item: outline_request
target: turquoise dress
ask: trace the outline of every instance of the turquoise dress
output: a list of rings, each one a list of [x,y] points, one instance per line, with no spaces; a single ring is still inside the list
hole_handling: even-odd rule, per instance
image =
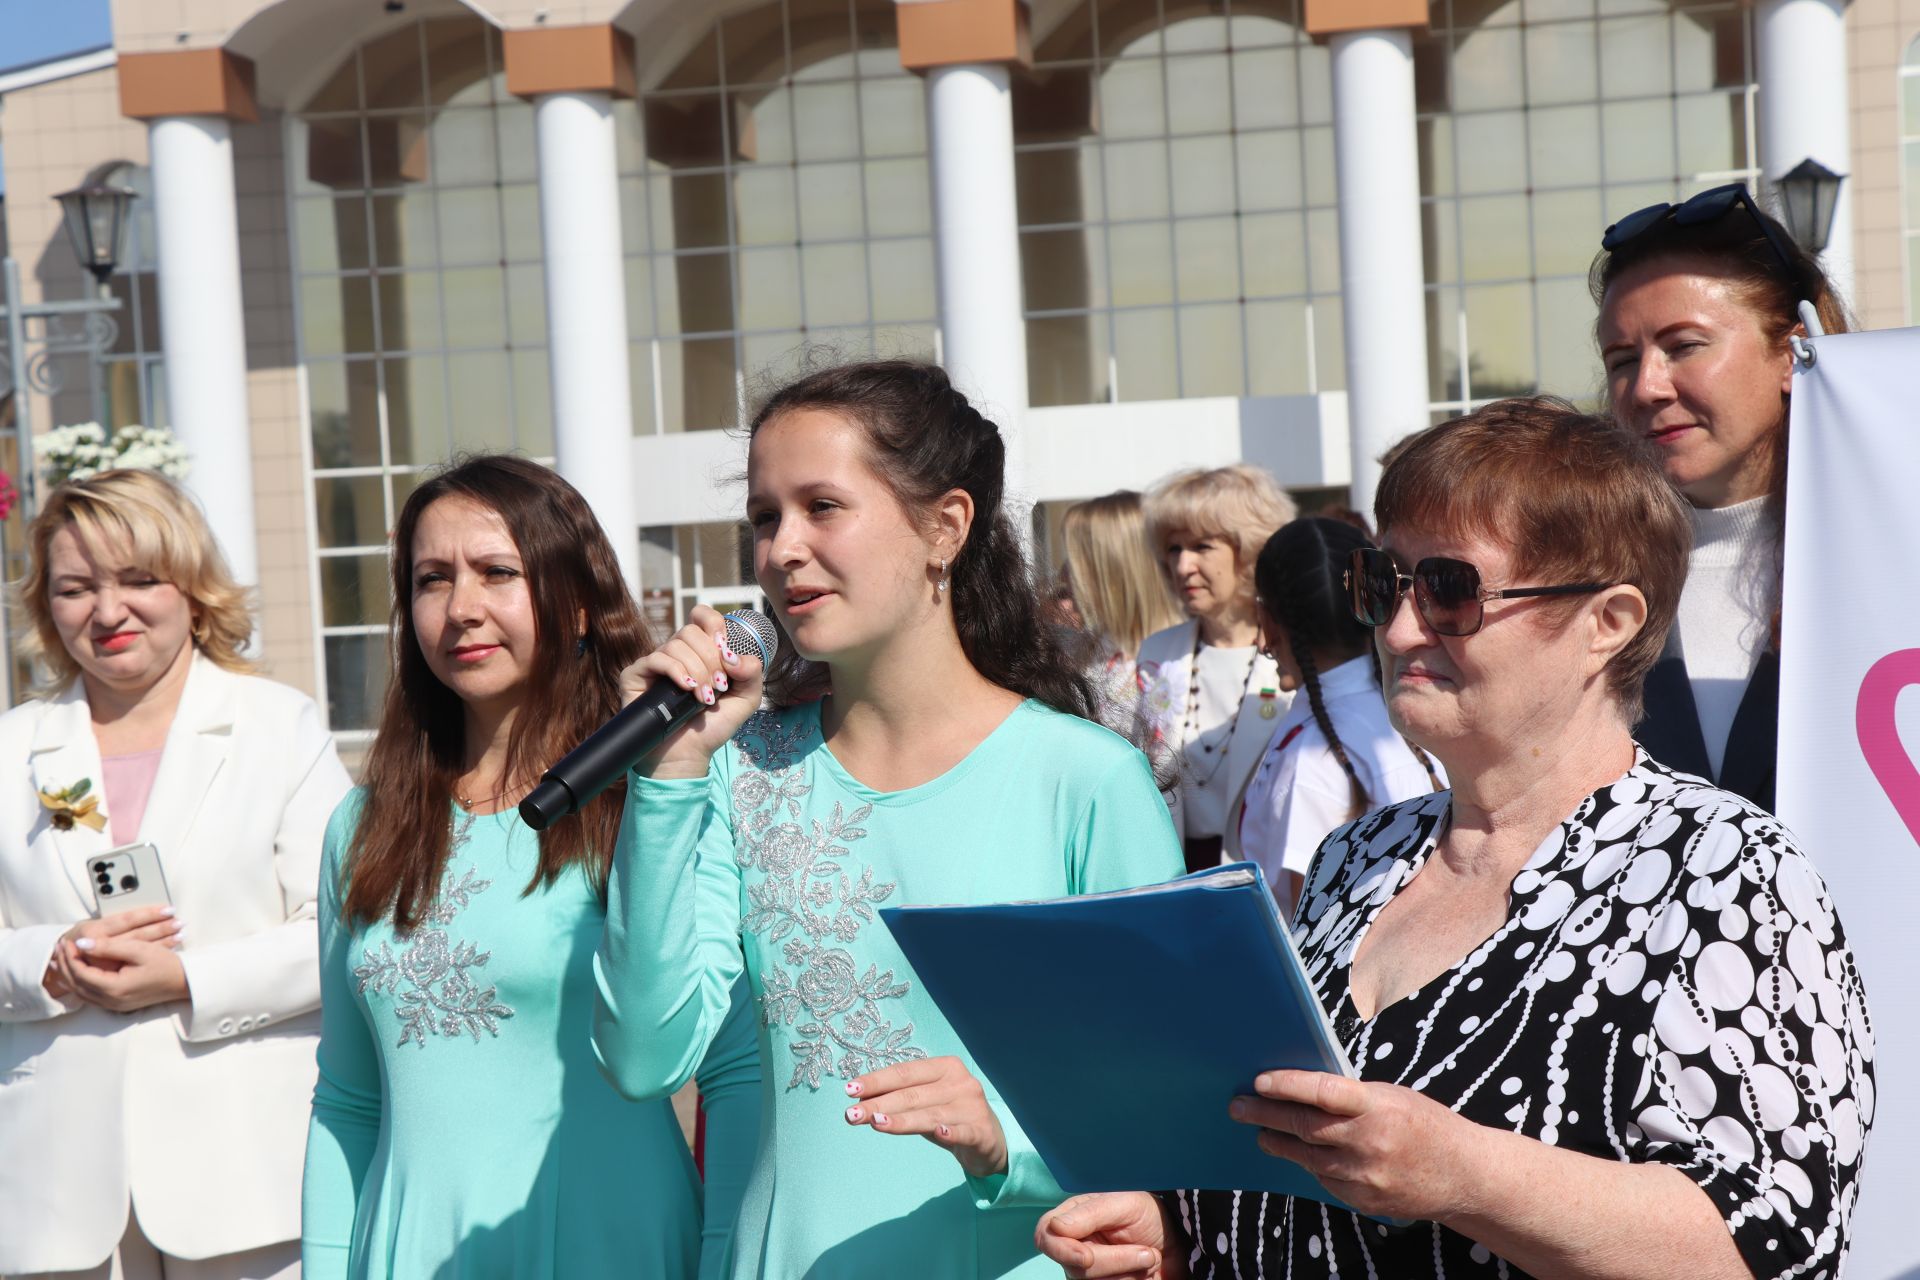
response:
[[[617,1094],[595,1065],[588,1038],[593,994],[590,958],[604,928],[604,907],[577,868],[527,895],[537,864],[537,836],[512,812],[460,819],[442,892],[417,931],[399,936],[385,920],[363,928],[342,922],[340,872],[364,794],[356,789],[337,809],[327,831],[318,902],[322,993],[322,1032],[304,1181],[302,1259],[306,1280],[460,1280],[639,1277],[685,1280],[717,1273],[759,1131],[759,1068],[748,1004],[730,1016],[722,998],[713,1044],[698,1075],[707,1110],[705,1219],[715,1244],[702,1257],[702,1187],[668,1099],[631,1103]]]
[[[610,1072],[630,1095],[667,1096],[690,1076],[727,1020],[734,983],[745,972],[757,1007],[768,1124],[740,1211],[729,1272],[733,1277],[952,1280],[1060,1275],[1034,1252],[1036,1221],[1064,1195],[986,1079],[981,1081],[1008,1137],[1009,1170],[986,1180],[968,1180],[954,1157],[926,1140],[847,1125],[845,1080],[923,1056],[969,1055],[921,985],[874,909],[884,904],[981,902],[1055,897],[1160,882],[1182,872],[1182,852],[1144,756],[1105,728],[1027,701],[947,774],[906,791],[878,793],[849,776],[822,742],[818,703],[755,716],[713,761],[707,780],[634,780],[610,885],[607,932],[595,964],[601,985],[593,1043]],[[1043,976],[999,971],[994,955],[981,955],[982,982],[1031,982]]]

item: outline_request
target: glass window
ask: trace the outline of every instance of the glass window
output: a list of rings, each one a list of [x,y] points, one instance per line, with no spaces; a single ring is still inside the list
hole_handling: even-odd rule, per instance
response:
[[[320,555],[321,633],[330,723],[337,732],[373,729],[387,673],[388,531],[419,474],[457,450],[508,449],[548,457],[552,441],[531,107],[502,93],[499,35],[483,21],[462,17],[409,22],[353,52],[288,127],[289,211]]]
[[[1430,384],[1436,413],[1463,413],[1493,397],[1536,388],[1593,404],[1598,384],[1586,276],[1607,223],[1637,208],[1731,180],[1758,181],[1758,157],[1748,127],[1754,96],[1750,8],[1733,0],[1449,0],[1432,5],[1432,29],[1416,39],[1416,78],[1427,86],[1419,97],[1424,246],[1429,289]]]
[[[1235,1],[1214,12],[1136,0],[1087,0],[1036,46],[1034,77],[1015,79],[1016,177],[1028,317],[1030,402],[1041,404],[1304,392],[1344,385],[1337,340],[1331,366],[1324,361],[1314,302],[1335,297],[1340,286],[1328,52],[1301,35],[1300,0],[1265,0],[1256,11]]]
[[[643,89],[635,106],[617,108],[636,427],[643,434],[721,428],[737,421],[745,389],[792,365],[792,353],[816,343],[853,355],[898,342],[922,351],[936,321],[924,83],[898,65],[893,9],[867,0],[773,0],[716,21],[685,58]]]

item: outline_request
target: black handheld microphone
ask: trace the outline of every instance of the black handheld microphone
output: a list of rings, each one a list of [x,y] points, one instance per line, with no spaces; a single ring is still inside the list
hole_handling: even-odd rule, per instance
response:
[[[557,819],[582,808],[705,706],[693,692],[661,680],[625,707],[553,767],[519,806],[520,816],[534,831],[542,831]],[[778,642],[772,622],[757,611],[741,610],[725,616],[727,644],[736,654],[758,654],[764,664],[770,663]]]

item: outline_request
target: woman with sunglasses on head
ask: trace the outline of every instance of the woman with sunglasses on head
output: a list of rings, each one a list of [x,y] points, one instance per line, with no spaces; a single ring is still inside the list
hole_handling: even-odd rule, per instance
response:
[[[1654,442],[1668,477],[1688,502],[1695,535],[1687,580],[1667,649],[1647,680],[1645,717],[1635,736],[1657,760],[1710,779],[1770,810],[1773,804],[1778,693],[1778,627],[1792,337],[1804,332],[1795,310],[1802,299],[1813,303],[1827,333],[1850,328],[1843,306],[1818,265],[1737,183],[1701,193],[1685,203],[1644,208],[1610,227],[1590,272],[1590,287],[1600,311],[1596,329],[1612,413],[1623,427]]]
[[[678,1280],[715,1278],[759,1128],[760,1080],[749,1009],[728,1014],[698,1074],[708,1117],[704,1191],[669,1101],[636,1105],[616,1095],[591,1058],[592,956],[605,920],[607,875],[626,797],[618,785],[536,835],[514,807],[548,767],[617,710],[620,670],[650,648],[644,623],[628,594],[612,547],[582,496],[552,470],[518,457],[481,454],[423,479],[401,508],[392,540],[392,676],[362,786],[339,805],[328,828],[319,886],[321,1033],[305,1173],[302,1253],[307,1279],[404,1280],[427,1276],[498,1280],[631,1276]]]
[[[1292,936],[1357,1078],[1279,1069],[1258,1076],[1254,1095],[1220,1100],[1270,1155],[1297,1163],[1353,1211],[1264,1193],[1207,1191],[1079,1197],[1042,1222],[1039,1243],[1075,1277],[1293,1276],[1762,1278],[1842,1273],[1875,1097],[1872,1036],[1864,994],[1835,909],[1814,867],[1776,820],[1742,798],[1653,761],[1631,739],[1640,690],[1676,609],[1690,540],[1688,516],[1646,443],[1558,400],[1501,401],[1420,434],[1385,470],[1376,496],[1382,548],[1351,555],[1356,614],[1374,629],[1393,724],[1446,765],[1453,789],[1390,806],[1330,835],[1310,868]]]
[[[818,371],[778,391],[752,419],[746,478],[756,577],[784,634],[771,670],[728,649],[721,619],[708,611],[627,674],[634,693],[660,679],[697,691],[708,708],[637,769],[614,872],[593,1040],[613,1077],[631,1097],[663,1096],[677,1088],[704,1051],[743,971],[759,1007],[770,1111],[734,1241],[732,1276],[946,1280],[1058,1275],[1035,1251],[1033,1227],[1062,1194],[877,917],[881,905],[1047,898],[1163,882],[1181,868],[1169,817],[1144,756],[1095,722],[1094,694],[1043,624],[1014,521],[1004,507],[1004,446],[999,432],[930,364],[876,362]]]
[[[1171,797],[1189,872],[1219,864],[1234,804],[1292,698],[1271,658],[1261,650],[1253,578],[1255,556],[1271,533],[1296,515],[1295,505],[1266,470],[1246,463],[1216,469],[1181,472],[1163,480],[1146,493],[1145,508],[1150,542],[1188,621],[1149,635],[1140,647],[1141,710],[1150,733],[1178,771]]]
[[[1298,900],[1308,866],[1323,840],[1335,829],[1375,809],[1444,788],[1445,784],[1431,757],[1404,739],[1390,723],[1376,668],[1370,631],[1355,617],[1346,584],[1351,553],[1373,545],[1355,525],[1339,519],[1307,517],[1286,524],[1262,547],[1255,569],[1263,647],[1299,694],[1276,726],[1268,747],[1248,784],[1227,842],[1228,856],[1258,862],[1282,907],[1290,913]]]

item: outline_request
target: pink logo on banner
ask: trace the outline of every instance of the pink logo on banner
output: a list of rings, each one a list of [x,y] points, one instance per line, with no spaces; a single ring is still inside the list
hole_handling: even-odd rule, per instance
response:
[[[1902,689],[1920,683],[1920,648],[1892,652],[1874,663],[1861,683],[1856,706],[1856,729],[1863,756],[1915,840],[1920,844],[1920,771],[1901,740],[1896,720],[1896,702]]]

